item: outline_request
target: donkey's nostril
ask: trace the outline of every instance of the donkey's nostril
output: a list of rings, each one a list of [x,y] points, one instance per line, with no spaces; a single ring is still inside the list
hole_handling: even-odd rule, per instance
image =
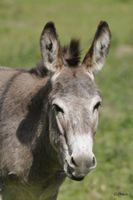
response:
[[[93,157],[92,161],[93,167],[96,163],[96,160],[94,156]]]
[[[77,165],[72,155],[71,160],[71,161],[74,166],[78,166]]]

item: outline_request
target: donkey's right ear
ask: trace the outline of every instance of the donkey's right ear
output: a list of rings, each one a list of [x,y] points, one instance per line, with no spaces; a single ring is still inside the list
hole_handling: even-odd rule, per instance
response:
[[[40,45],[42,57],[44,65],[48,70],[54,72],[58,70],[59,69],[61,69],[62,65],[62,58],[60,45],[58,40],[58,36],[56,32],[56,30],[53,22],[48,22],[45,26],[42,32],[40,39]]]

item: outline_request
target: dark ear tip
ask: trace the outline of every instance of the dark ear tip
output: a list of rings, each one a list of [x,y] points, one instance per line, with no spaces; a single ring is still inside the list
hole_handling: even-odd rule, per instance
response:
[[[47,23],[46,24],[44,27],[43,32],[42,30],[42,35],[45,34],[43,33],[47,31],[56,35],[56,29],[54,23],[51,21]]]
[[[100,21],[99,26],[104,27],[109,27],[107,22],[105,21]]]
[[[108,24],[106,21],[100,21],[99,26],[98,24],[98,29],[109,29],[109,25]]]
[[[45,26],[46,30],[48,28],[52,29],[50,28],[55,28],[54,22],[50,21],[51,22],[47,22]]]
[[[100,22],[98,26],[98,30],[101,31],[99,32],[107,30],[109,32],[110,38],[111,36],[111,31],[110,31],[108,23],[105,21],[100,21]]]

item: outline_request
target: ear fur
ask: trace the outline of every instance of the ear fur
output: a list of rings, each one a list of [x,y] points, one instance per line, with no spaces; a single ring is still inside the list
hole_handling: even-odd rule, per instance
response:
[[[91,46],[84,59],[83,58],[83,63],[89,71],[93,72],[95,74],[97,72],[101,70],[105,62],[106,58],[107,55],[109,50],[111,37],[111,33],[108,25],[107,22],[103,21],[102,20],[99,24],[96,32]]]
[[[58,35],[57,35],[55,26],[53,22],[48,22],[45,26],[41,34],[40,39],[40,45],[41,53],[44,65],[48,70],[54,72],[62,67],[62,58],[60,44],[58,39]]]

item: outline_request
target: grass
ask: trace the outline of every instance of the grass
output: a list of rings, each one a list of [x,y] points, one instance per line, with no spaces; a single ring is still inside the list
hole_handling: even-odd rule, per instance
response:
[[[69,41],[71,37],[76,37],[81,39],[82,44],[83,54],[86,52],[93,37],[96,27],[100,20],[106,20],[110,25],[112,33],[112,41],[111,50],[105,67],[101,73],[97,77],[97,82],[102,92],[103,98],[103,106],[101,110],[101,114],[99,127],[94,147],[98,162],[97,169],[92,173],[82,182],[78,183],[67,179],[61,188],[58,200],[86,200],[90,199],[97,200],[128,200],[133,199],[133,159],[132,155],[133,151],[133,70],[133,27],[132,23],[133,15],[133,0],[89,0],[73,0],[69,1],[53,0],[0,0],[0,64],[4,66],[21,67],[19,66],[28,68],[35,65],[36,62],[40,59],[39,42],[40,33],[44,25],[48,21],[53,20],[56,24],[59,34],[61,42],[65,43]],[[129,51],[125,51],[128,47]]]

